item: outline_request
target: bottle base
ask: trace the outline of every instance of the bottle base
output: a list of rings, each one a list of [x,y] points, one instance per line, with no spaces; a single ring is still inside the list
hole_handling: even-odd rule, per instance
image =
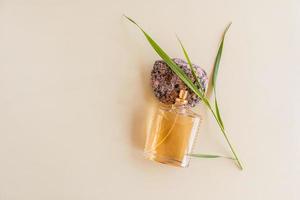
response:
[[[190,159],[185,156],[185,158],[181,161],[168,157],[169,156],[157,155],[156,153],[150,152],[145,152],[144,154],[146,158],[152,161],[158,162],[164,164],[177,167],[186,168],[189,166],[189,161]]]

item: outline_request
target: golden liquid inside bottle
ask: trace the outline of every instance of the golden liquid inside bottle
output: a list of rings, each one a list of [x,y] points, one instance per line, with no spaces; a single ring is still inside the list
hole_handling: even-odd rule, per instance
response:
[[[157,111],[157,113],[153,116],[151,124],[149,129],[145,147],[145,153],[148,158],[155,161],[175,166],[186,167],[188,166],[190,159],[188,155],[191,153],[200,122],[200,116],[190,111],[184,107],[180,106],[174,106],[170,107],[160,107]]]

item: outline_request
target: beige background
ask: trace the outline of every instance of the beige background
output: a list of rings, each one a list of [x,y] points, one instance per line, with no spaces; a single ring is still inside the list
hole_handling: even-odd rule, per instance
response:
[[[149,0],[108,1],[44,0],[1,0],[0,5],[0,195],[0,200],[107,199],[188,199],[265,200],[300,199],[300,150],[299,101],[300,3],[296,0],[209,1]],[[149,75],[153,62],[158,58],[137,29],[122,17],[123,12],[134,18],[174,57],[183,57],[174,34],[179,34],[189,52],[193,62],[199,64],[210,74],[222,31],[229,21],[233,22],[226,41],[218,82],[221,111],[230,136],[246,169],[241,173],[231,161],[222,159],[210,160],[194,159],[188,169],[173,168],[145,160],[142,155],[147,117],[154,105],[154,99],[149,86]],[[197,151],[231,155],[215,122],[204,107],[196,109],[204,116],[204,123],[201,129],[201,136],[197,142]]]

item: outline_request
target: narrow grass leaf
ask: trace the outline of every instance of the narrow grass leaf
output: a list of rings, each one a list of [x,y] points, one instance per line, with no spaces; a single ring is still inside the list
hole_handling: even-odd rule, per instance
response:
[[[200,92],[196,86],[192,81],[185,73],[168,55],[146,32],[133,20],[130,18],[126,16],[125,17],[134,24],[141,30],[148,41],[153,48],[157,53],[167,64],[182,81],[195,93],[205,102],[205,98],[206,99],[202,93],[203,92]]]
[[[202,93],[204,93],[204,88],[202,88],[202,86],[196,73],[196,71],[193,65],[183,44],[179,37],[177,35],[177,39],[180,44],[185,57],[190,67],[192,74],[198,85],[201,90]]]
[[[220,63],[221,58],[224,44],[224,40],[227,32],[231,24],[232,23],[229,23],[225,30],[224,30],[221,41],[215,60],[213,71],[212,84],[214,93],[215,107],[216,111],[216,115],[220,123],[224,130],[224,124],[220,114],[220,112],[217,99],[216,88],[216,83],[219,69]]]
[[[228,159],[235,160],[235,158],[224,156],[218,155],[204,154],[187,154],[192,157],[203,158],[224,158]]]
[[[223,128],[224,130],[224,124],[221,117],[218,104],[217,101],[216,95],[215,97],[215,104],[216,114],[219,120],[220,124]]]
[[[229,23],[225,29],[223,33],[220,45],[218,50],[217,55],[215,59],[214,67],[213,71],[212,84],[214,88],[215,88],[217,77],[219,69],[219,66],[222,54],[224,41],[226,34],[231,25],[231,23]]]

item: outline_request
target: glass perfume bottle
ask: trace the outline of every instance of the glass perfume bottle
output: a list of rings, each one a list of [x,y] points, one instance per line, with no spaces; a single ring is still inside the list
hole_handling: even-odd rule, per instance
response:
[[[148,131],[147,136],[145,147],[145,154],[148,159],[162,163],[179,167],[188,167],[190,160],[189,154],[191,154],[198,131],[201,119],[199,115],[190,110],[187,104],[187,100],[186,100],[188,92],[184,90],[181,90],[179,96],[174,104],[170,106],[166,105],[160,105],[155,114],[152,118],[150,124]]]

